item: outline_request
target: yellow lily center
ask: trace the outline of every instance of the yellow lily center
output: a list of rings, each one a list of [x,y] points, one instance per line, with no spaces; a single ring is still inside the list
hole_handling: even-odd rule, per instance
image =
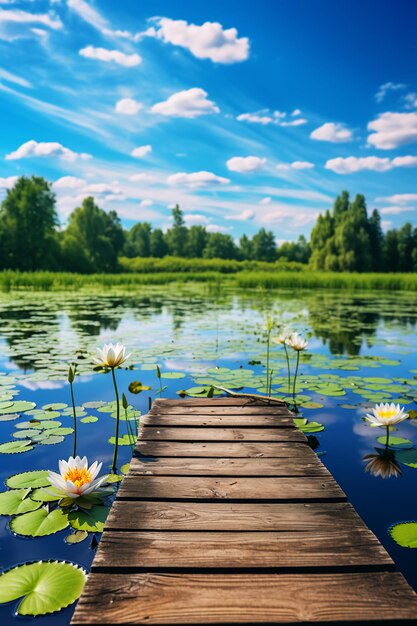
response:
[[[63,478],[70,481],[78,488],[82,486],[91,482],[92,478],[91,474],[87,468],[78,468],[76,467],[72,469],[69,468]]]
[[[382,419],[389,419],[394,417],[397,415],[397,411],[394,407],[394,409],[382,409],[378,410],[378,417]]]

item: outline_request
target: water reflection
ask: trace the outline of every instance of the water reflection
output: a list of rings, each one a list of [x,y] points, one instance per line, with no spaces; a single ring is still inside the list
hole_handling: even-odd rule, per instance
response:
[[[372,453],[364,456],[363,459],[366,463],[364,469],[374,477],[380,477],[384,479],[391,478],[398,478],[403,474],[395,455],[395,451],[390,449],[386,446],[383,448],[375,448],[376,453]]]

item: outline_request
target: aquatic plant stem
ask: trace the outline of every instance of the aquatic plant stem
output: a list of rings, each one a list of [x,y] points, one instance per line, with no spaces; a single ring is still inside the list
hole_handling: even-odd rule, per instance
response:
[[[267,343],[266,364],[266,390],[268,397],[271,395],[270,392],[271,381],[270,380],[270,366],[269,368],[270,362],[270,341],[271,331],[272,330],[268,329],[267,336]]]
[[[113,457],[112,466],[112,472],[117,474],[116,462],[117,464],[118,444],[120,414],[119,395],[118,391],[115,374],[115,367],[111,368],[111,369],[116,398],[116,421],[115,440]]]
[[[387,449],[389,446],[389,426],[386,426],[386,443],[385,445]]]
[[[74,395],[73,390],[73,384],[74,383],[70,382],[70,387],[72,406],[73,411],[74,433],[74,438],[73,455],[74,459],[76,457],[77,441],[77,419],[76,412]]]
[[[290,367],[290,363],[288,351],[286,344],[284,342],[284,348],[286,356],[287,365],[288,381],[288,393],[290,393],[291,387],[291,380]]]
[[[300,353],[298,349],[297,352],[297,356],[296,365],[293,383],[293,398],[295,404],[295,395],[296,383],[298,372],[299,363]]]

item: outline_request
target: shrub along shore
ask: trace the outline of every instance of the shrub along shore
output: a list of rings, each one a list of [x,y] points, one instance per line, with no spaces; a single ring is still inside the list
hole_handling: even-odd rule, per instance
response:
[[[84,274],[40,271],[36,272],[23,272],[8,270],[0,272],[0,287],[2,291],[20,290],[57,291],[101,288],[132,287],[144,285],[157,285],[201,283],[246,289],[341,289],[353,291],[368,290],[417,291],[417,274],[383,273],[350,273],[316,272],[296,269],[284,271],[275,264],[268,264],[270,270],[256,269],[249,270],[243,262],[241,269],[216,269],[212,267],[200,268],[197,263],[195,270],[182,268],[175,271],[168,271],[153,260],[155,264],[153,271],[148,265],[140,271],[111,274]]]

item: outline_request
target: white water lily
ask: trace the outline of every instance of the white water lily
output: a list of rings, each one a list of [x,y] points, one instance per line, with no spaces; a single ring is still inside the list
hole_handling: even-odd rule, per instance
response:
[[[292,333],[287,337],[286,344],[298,352],[306,349],[308,345],[308,342],[297,333],[295,332],[293,333]]]
[[[277,344],[282,345],[286,345],[291,334],[288,330],[288,332],[283,331],[285,332],[279,333],[281,334],[276,337],[272,338],[272,341]]]
[[[400,423],[409,417],[408,413],[404,413],[405,409],[398,404],[390,403],[381,404],[377,405],[372,409],[372,413],[365,416],[365,419],[374,426],[388,426]]]
[[[65,496],[71,498],[75,498],[93,493],[107,480],[108,475],[97,478],[103,464],[96,461],[89,467],[87,457],[81,458],[77,456],[68,458],[68,462],[64,460],[59,460],[59,468],[60,474],[49,470],[47,475],[52,486]]]
[[[131,353],[126,356],[126,349],[124,345],[120,343],[115,344],[109,343],[111,344],[106,344],[101,348],[96,348],[99,354],[99,358],[94,358],[95,362],[103,367],[112,368],[112,369],[120,366],[129,358]]]

